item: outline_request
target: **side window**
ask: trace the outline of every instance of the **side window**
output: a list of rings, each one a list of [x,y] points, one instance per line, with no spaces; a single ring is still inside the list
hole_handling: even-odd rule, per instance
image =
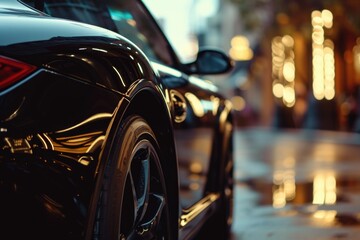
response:
[[[135,1],[122,0],[124,1],[118,1],[113,1],[114,4],[108,6],[109,12],[118,32],[129,39],[142,49],[147,56],[151,59],[169,65],[173,65],[170,52],[167,51],[169,46],[167,42],[153,20],[143,8],[143,6]]]
[[[172,56],[169,49],[168,43],[163,36],[156,24],[143,7],[141,3],[131,0],[112,0],[108,1],[88,0],[45,0],[44,12],[52,16],[86,23],[102,27],[117,32],[130,40],[134,43],[152,60],[169,65],[173,65]],[[35,7],[34,0],[22,0],[26,3],[31,6]]]
[[[114,22],[118,32],[129,39],[139,47],[149,58],[153,59],[157,59],[156,54],[154,50],[151,46],[150,43],[144,34],[140,31],[138,29],[137,23],[134,19],[133,15],[129,12],[125,12],[121,10],[114,8],[110,7],[109,10],[111,17]]]

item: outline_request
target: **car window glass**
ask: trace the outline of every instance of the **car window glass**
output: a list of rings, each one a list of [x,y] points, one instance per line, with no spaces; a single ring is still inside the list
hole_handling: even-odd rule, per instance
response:
[[[108,6],[109,13],[119,33],[128,38],[143,50],[148,57],[159,62],[167,64],[172,66],[172,61],[171,56],[167,49],[168,44],[152,19],[142,7],[143,6],[135,1],[113,1],[114,4]]]
[[[133,42],[152,60],[169,65],[173,65],[172,59],[168,44],[156,24],[139,2],[126,0],[103,1],[89,0],[45,0],[44,12],[52,16],[86,23],[102,27],[119,33]],[[22,1],[34,7],[34,0],[24,0]],[[108,2],[108,6],[105,2]]]

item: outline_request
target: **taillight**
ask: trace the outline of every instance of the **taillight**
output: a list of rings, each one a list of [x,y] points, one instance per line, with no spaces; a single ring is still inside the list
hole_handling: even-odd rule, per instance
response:
[[[35,70],[35,67],[31,65],[8,58],[1,56],[0,57],[0,90],[5,88],[25,77],[30,73]]]

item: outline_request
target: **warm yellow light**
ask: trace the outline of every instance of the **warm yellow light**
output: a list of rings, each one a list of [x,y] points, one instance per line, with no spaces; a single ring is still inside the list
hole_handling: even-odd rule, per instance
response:
[[[229,51],[229,54],[232,59],[238,61],[244,61],[249,60],[253,58],[253,52],[250,46],[249,40],[244,36],[241,36],[239,35],[232,38],[230,44],[231,42],[231,47]]]
[[[136,22],[136,21],[132,19],[128,19],[127,22],[128,24],[134,27],[135,27],[137,23]]]
[[[335,96],[335,91],[332,87],[331,89],[325,89],[324,93],[325,99],[330,100],[334,98]]]
[[[199,174],[203,171],[203,167],[201,163],[199,162],[194,161],[194,163],[193,161],[190,165],[190,172],[194,173]]]
[[[272,88],[274,96],[278,98],[282,98],[283,97],[283,93],[284,89],[283,85],[279,83],[275,83],[273,86],[273,88]]]
[[[321,173],[317,173],[315,176],[313,184],[313,204],[335,204],[337,199],[336,192],[336,180],[333,172],[323,172]]]
[[[284,102],[285,106],[289,108],[294,107],[295,103],[295,101],[289,102],[288,102],[283,99],[283,104]]]
[[[335,85],[335,81],[334,80],[329,78],[329,80],[326,80],[325,83],[325,89],[334,89]]]
[[[323,63],[323,59],[322,55],[316,55],[313,57],[313,61],[314,71],[320,72],[324,71],[322,69]]]
[[[323,46],[315,43],[313,43],[312,45],[313,51],[312,49],[313,56],[323,56],[324,52],[323,51]]]
[[[325,27],[327,28],[331,28],[333,24],[333,15],[330,10],[325,9],[321,12],[321,16]]]
[[[332,50],[331,52],[325,53],[324,58],[325,62],[332,65],[333,67],[334,63],[334,57],[332,53],[333,53]]]
[[[197,182],[193,183],[195,182],[191,183],[190,182],[189,188],[194,191],[199,189],[200,187],[199,183],[195,183]]]
[[[286,81],[287,80],[289,82],[293,82],[295,78],[295,66],[293,62],[291,61],[285,61],[283,68],[283,75]]]
[[[334,48],[334,44],[330,39],[325,39],[324,32],[324,26],[328,28],[332,27],[332,13],[326,9],[321,12],[316,10],[312,12],[312,23],[313,27],[312,38],[312,46],[313,48],[312,53],[313,57],[312,61],[313,69],[313,91],[314,97],[318,100],[326,99],[329,100],[333,99],[335,96],[335,67]]]
[[[312,35],[312,39],[315,44],[322,45],[324,42],[324,31],[322,27],[320,26],[314,26]]]
[[[276,185],[281,185],[283,181],[283,172],[281,171],[275,171],[273,175],[273,183]]]
[[[281,40],[285,47],[292,48],[294,47],[294,40],[291,36],[287,35],[286,35],[284,36],[283,36]]]
[[[290,87],[291,86],[286,86],[284,89],[284,97],[283,95],[284,100],[288,103],[291,103],[295,101],[295,93],[294,88]]]
[[[323,176],[321,175],[316,175],[314,179],[313,186],[313,204],[322,204],[324,203],[325,195],[324,188],[325,190],[325,181]]]
[[[253,53],[252,49],[248,48],[249,49],[241,48],[232,48],[229,50],[229,54],[232,59],[236,61],[242,61],[251,60],[253,57]]]
[[[315,224],[319,224],[323,226],[334,226],[336,219],[337,211],[333,210],[317,210],[313,215],[314,220],[320,220]]]
[[[329,48],[333,50],[334,50],[334,42],[332,40],[328,39],[327,38],[324,42],[324,46]]]
[[[293,170],[290,170],[285,173],[284,182],[284,191],[286,196],[286,200],[289,201],[294,199],[296,194],[295,176],[295,174]]]
[[[353,51],[353,57],[354,67],[357,75],[359,76],[360,74],[360,40],[358,37],[357,42],[358,43],[354,46]]]
[[[314,79],[313,86],[313,90],[314,92],[319,94],[324,91],[324,87],[322,81],[321,81],[322,79],[323,78],[319,79]]]
[[[317,16],[313,18],[312,19],[312,26],[314,27],[318,26],[322,27],[323,25],[323,19],[321,17]]]
[[[277,68],[281,68],[285,59],[285,56],[280,54],[278,55],[273,56],[272,63],[273,61],[273,66],[275,66]]]
[[[273,94],[276,98],[281,98],[285,106],[289,107],[293,107],[295,103],[295,92],[294,88],[295,84],[295,67],[294,60],[295,56],[293,48],[294,48],[294,39],[290,35],[281,36],[274,37],[271,43],[272,57],[272,70],[273,84],[272,88]]]
[[[276,208],[281,208],[285,206],[286,204],[286,195],[284,190],[283,187],[280,187],[280,188],[273,191],[273,207]]]
[[[337,197],[336,193],[332,191],[333,192],[328,192],[326,193],[325,204],[330,204],[328,205],[334,204],[336,203]]]
[[[323,91],[321,92],[314,92],[314,96],[316,100],[320,100],[324,99],[324,92]]]
[[[238,36],[233,37],[231,40],[231,46],[245,46],[249,47],[249,42],[247,38],[243,36],[238,35]]]
[[[330,176],[326,178],[326,185],[328,190],[335,191],[336,189],[336,180],[334,176],[332,175],[330,175]]]
[[[231,101],[234,109],[238,111],[242,111],[246,106],[246,103],[243,97],[239,96],[235,96],[231,98]]]
[[[273,207],[276,208],[280,208],[285,206],[288,200],[289,201],[290,201],[294,199],[296,194],[295,177],[295,172],[292,168],[287,170],[280,170],[274,172],[273,177]]]
[[[205,113],[204,108],[201,102],[197,96],[192,93],[188,92],[185,95],[185,96],[188,100],[193,109],[194,113],[197,117],[203,117]]]
[[[276,55],[274,56],[278,56],[280,55],[285,56],[284,51],[285,51],[285,47],[283,43],[282,42],[282,38],[278,36],[279,37],[275,37],[272,41],[272,48],[273,56]]]
[[[311,18],[313,19],[317,17],[321,17],[321,12],[317,10],[314,10],[311,14]]]

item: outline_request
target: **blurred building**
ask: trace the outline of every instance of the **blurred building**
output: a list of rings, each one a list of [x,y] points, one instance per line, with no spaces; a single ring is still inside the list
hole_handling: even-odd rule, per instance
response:
[[[312,128],[329,130],[360,131],[360,122],[358,118],[360,111],[360,97],[358,91],[360,80],[360,34],[360,3],[356,0],[251,0],[184,0],[170,1],[162,0],[156,1],[146,0],[158,13],[154,15],[160,16],[160,21],[176,49],[181,53],[183,61],[189,61],[194,58],[199,47],[213,46],[227,52],[236,62],[235,69],[230,74],[214,77],[209,76],[233,101],[234,106],[238,113],[240,126],[258,125],[291,128]]]
[[[229,49],[229,53],[237,62],[237,68],[231,77],[235,95],[241,95],[247,104],[259,119],[249,123],[268,126],[298,128],[312,128],[328,130],[359,131],[360,125],[358,120],[359,104],[358,86],[360,82],[359,74],[360,32],[360,3],[355,0],[306,0],[302,1],[292,0],[256,0],[252,1],[238,0],[223,0],[218,16],[222,19],[219,37],[223,36],[222,49]],[[237,47],[238,53],[247,56],[247,52],[241,51],[247,43],[243,41],[234,46],[232,41],[240,36],[246,38],[249,46],[253,52],[252,58],[244,59],[230,51]],[[248,116],[246,111],[244,117]]]

